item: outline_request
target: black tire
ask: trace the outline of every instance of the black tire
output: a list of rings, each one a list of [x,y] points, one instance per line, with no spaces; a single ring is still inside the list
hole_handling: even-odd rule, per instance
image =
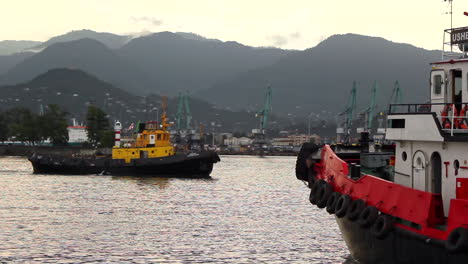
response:
[[[379,215],[377,219],[372,227],[371,231],[376,238],[380,240],[384,240],[393,229],[394,227],[394,218],[393,216],[385,215]]]
[[[365,209],[366,205],[366,203],[361,199],[355,199],[357,200],[353,200],[348,208],[346,215],[349,220],[352,221],[356,221],[360,215],[363,210]]]
[[[453,230],[449,235],[446,241],[445,242],[445,246],[448,252],[454,254],[468,251],[468,229],[462,227],[458,227]]]
[[[374,224],[374,223],[379,215],[379,212],[377,208],[373,206],[368,206],[363,210],[359,216],[358,221],[359,225],[363,228],[367,228]]]
[[[323,185],[328,183],[322,179],[319,180],[314,182],[311,188],[310,197],[309,195],[309,200],[312,204],[316,205],[318,200],[317,194],[318,195],[322,186]]]
[[[322,185],[317,194],[317,206],[320,208],[325,208],[327,204],[327,202],[329,198],[333,192],[333,188],[330,184],[326,183]]]
[[[349,206],[352,200],[350,196],[346,195],[342,195],[337,201],[335,207],[335,213],[336,217],[341,218],[345,216]]]
[[[314,181],[315,174],[313,173],[313,169],[308,168],[307,165],[306,161],[308,157],[319,149],[319,146],[315,144],[311,143],[304,143],[302,146],[300,151],[297,157],[295,170],[297,179],[309,182],[310,187],[310,183]]]
[[[335,212],[336,203],[337,201],[341,195],[339,192],[335,192],[331,194],[327,202],[326,207],[326,211],[330,214],[334,214]]]

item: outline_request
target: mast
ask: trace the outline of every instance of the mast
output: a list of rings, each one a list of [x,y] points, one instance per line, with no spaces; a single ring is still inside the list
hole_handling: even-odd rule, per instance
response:
[[[166,113],[167,105],[167,98],[166,96],[162,96],[162,107],[161,124],[162,130],[166,131],[168,127],[172,125],[172,124],[167,123],[167,117]]]
[[[374,81],[374,85],[371,92],[371,102],[369,107],[367,111],[367,124],[366,131],[369,131],[371,128],[372,123],[375,109],[376,103],[377,85],[377,81]]]

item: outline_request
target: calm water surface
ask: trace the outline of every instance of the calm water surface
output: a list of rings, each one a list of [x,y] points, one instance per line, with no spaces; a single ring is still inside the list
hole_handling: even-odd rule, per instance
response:
[[[308,202],[308,189],[294,177],[294,157],[266,157],[222,156],[222,162],[215,165],[211,179],[183,179],[87,176],[31,175],[32,168],[25,158],[0,158],[0,263],[270,263],[344,263],[349,254],[333,218]]]

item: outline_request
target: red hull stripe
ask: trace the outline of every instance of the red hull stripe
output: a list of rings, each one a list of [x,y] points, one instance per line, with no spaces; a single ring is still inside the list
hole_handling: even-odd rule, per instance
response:
[[[447,221],[448,226],[447,230],[440,230],[435,228],[436,225],[445,223],[442,199],[440,194],[435,194],[414,189],[388,181],[382,179],[371,175],[365,175],[356,181],[348,177],[348,164],[339,158],[327,144],[323,149],[321,162],[315,165],[318,178],[324,179],[332,185],[335,191],[349,195],[354,199],[363,199],[367,205],[372,205],[377,207],[382,212],[417,224],[422,228],[418,229],[412,228],[398,224],[397,225],[408,230],[434,238],[445,240],[453,229],[460,226],[468,226],[468,200],[454,199],[451,200],[450,212]]]

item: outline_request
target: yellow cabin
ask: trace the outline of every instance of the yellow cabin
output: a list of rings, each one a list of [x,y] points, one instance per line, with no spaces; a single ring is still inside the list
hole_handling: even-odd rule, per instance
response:
[[[162,124],[159,126],[157,122],[140,123],[138,129],[136,137],[134,142],[130,144],[125,144],[122,148],[120,144],[120,131],[121,125],[117,122],[115,126],[116,140],[116,144],[112,150],[112,159],[124,159],[126,163],[130,163],[134,159],[163,157],[175,155],[175,150],[170,141],[170,134],[167,130],[168,124],[167,125],[165,113],[163,113],[162,120]]]

